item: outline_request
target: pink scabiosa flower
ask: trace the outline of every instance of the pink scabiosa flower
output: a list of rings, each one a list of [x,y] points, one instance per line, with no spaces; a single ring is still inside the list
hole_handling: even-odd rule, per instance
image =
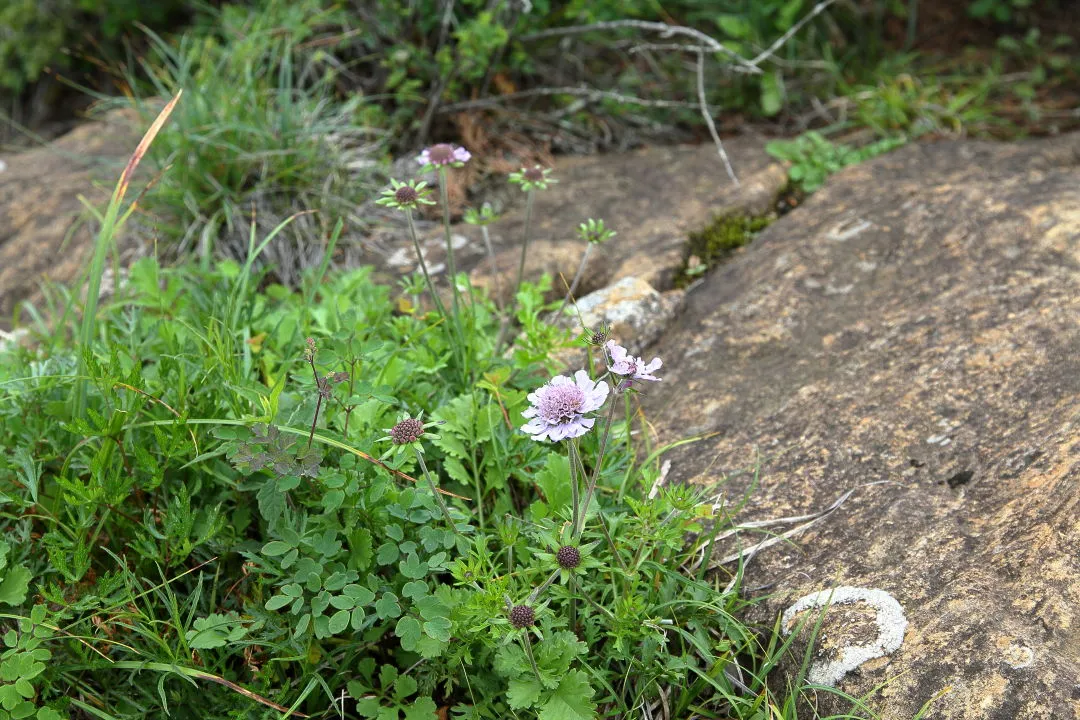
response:
[[[659,358],[655,358],[650,362],[646,364],[641,358],[630,355],[625,348],[617,344],[613,340],[609,340],[604,346],[609,358],[608,370],[616,375],[623,376],[627,381],[640,380],[657,381],[661,379],[652,374],[662,367],[662,362]]]
[[[609,385],[603,381],[593,381],[585,370],[578,370],[572,378],[559,375],[527,397],[532,405],[521,414],[530,420],[521,429],[538,441],[548,439],[555,441],[583,436],[594,424],[596,419],[584,416],[598,409],[603,405],[609,392]]]
[[[423,166],[460,166],[470,160],[471,155],[465,148],[445,143],[440,143],[425,149],[417,158],[417,162]]]

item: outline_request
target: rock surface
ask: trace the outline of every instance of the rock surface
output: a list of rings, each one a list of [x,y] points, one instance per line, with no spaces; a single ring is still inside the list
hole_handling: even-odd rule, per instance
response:
[[[40,299],[39,286],[43,279],[68,284],[76,279],[87,261],[95,237],[85,220],[86,209],[77,198],[79,194],[99,207],[106,204],[127,159],[138,143],[141,133],[129,113],[113,111],[100,120],[83,124],[48,146],[2,157],[5,169],[0,174],[0,328],[9,327],[14,306],[23,299]],[[134,247],[131,239],[120,239],[121,253]]]
[[[671,452],[671,479],[707,485],[734,506],[753,479],[750,470],[761,459],[760,483],[737,518],[746,521],[811,514],[855,490],[837,510],[785,543],[763,549],[750,563],[744,586],[770,588],[759,619],[768,623],[802,596],[841,586],[880,591],[898,600],[907,620],[901,646],[839,678],[838,687],[857,697],[886,682],[869,703],[887,720],[909,719],[930,701],[929,719],[1080,719],[1080,136],[1047,141],[1010,145],[963,141],[910,146],[837,175],[801,207],[770,226],[747,248],[688,295],[687,310],[655,349],[664,360],[664,381],[645,400],[663,442],[697,432],[717,435]],[[845,645],[885,645],[867,634],[875,611],[856,602],[831,609],[821,630],[828,640],[815,658],[826,664],[842,657]],[[837,642],[854,614],[862,617],[848,642]],[[833,696],[818,694],[822,713],[841,708]],[[748,530],[740,535],[742,548],[762,538]],[[768,528],[780,532],[799,525],[791,522]]]
[[[654,147],[618,155],[561,158],[553,170],[558,182],[536,196],[532,225],[530,255],[526,265],[526,277],[534,279],[546,271],[555,278],[555,295],[565,291],[558,273],[571,282],[584,253],[584,244],[576,235],[577,226],[589,218],[602,219],[619,235],[592,254],[578,289],[578,297],[634,275],[660,291],[667,290],[689,253],[689,234],[708,225],[714,215],[730,213],[758,215],[770,212],[787,179],[785,169],[764,152],[764,141],[744,137],[725,143],[741,182],[738,188],[729,181],[714,149],[709,146],[683,147]],[[511,287],[516,276],[524,227],[523,201],[518,203],[490,229],[502,288]],[[492,287],[490,262],[476,264],[471,276],[477,285]],[[463,224],[456,231],[470,238],[470,246],[483,249],[478,229]]]

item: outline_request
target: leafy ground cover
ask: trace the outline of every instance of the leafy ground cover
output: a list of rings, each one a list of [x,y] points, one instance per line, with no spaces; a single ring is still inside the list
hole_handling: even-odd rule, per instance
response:
[[[425,269],[397,287],[375,285],[366,269],[328,274],[324,264],[291,290],[251,271],[274,233],[250,240],[248,261],[164,267],[153,257],[138,260],[117,292],[99,304],[94,276],[88,296],[57,289],[53,323],[36,326],[31,342],[0,353],[0,639],[0,718],[237,718],[241,717],[524,718],[660,717],[796,718],[807,686],[800,671],[782,681],[769,674],[790,650],[776,629],[746,626],[740,572],[709,572],[714,538],[730,526],[729,511],[694,488],[668,485],[636,393],[664,376],[662,363],[630,356],[603,328],[558,329],[543,298],[551,282],[519,283],[512,305],[500,307],[459,278],[452,288],[437,288]],[[131,213],[128,183],[174,100],[137,150],[106,211],[91,274],[100,279],[113,235]],[[423,182],[393,182],[382,203],[407,217],[432,198]],[[472,159],[461,148],[438,144],[421,161],[441,174]],[[557,179],[541,168],[524,168],[511,178],[530,199]],[[588,349],[585,365],[555,377],[554,353],[571,342]],[[612,235],[598,220],[582,226],[584,240],[607,241]]]

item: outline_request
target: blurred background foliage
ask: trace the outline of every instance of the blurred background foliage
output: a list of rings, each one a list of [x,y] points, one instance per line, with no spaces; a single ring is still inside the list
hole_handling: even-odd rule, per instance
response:
[[[819,14],[816,0],[217,0],[210,2],[175,0],[9,0],[0,7],[0,116],[0,143],[54,136],[91,109],[134,105],[151,119],[164,97],[186,90],[172,121],[151,151],[159,170],[170,167],[144,205],[168,247],[242,257],[253,222],[263,233],[298,211],[315,210],[289,226],[292,237],[268,260],[282,268],[302,267],[308,244],[325,237],[339,216],[360,233],[382,217],[370,201],[394,170],[391,161],[436,140],[462,142],[484,159],[469,170],[468,184],[489,172],[504,173],[526,159],[628,148],[647,142],[708,141],[698,102],[694,39],[623,25],[567,33],[567,28],[629,20],[692,28],[745,57],[754,57],[813,15],[756,73],[739,72],[722,52],[705,55],[705,94],[722,135],[747,127],[781,138],[769,150],[799,167],[810,188],[835,169],[918,135],[967,135],[1008,138],[1061,132],[1079,125],[1080,5],[1068,0],[837,0]]]

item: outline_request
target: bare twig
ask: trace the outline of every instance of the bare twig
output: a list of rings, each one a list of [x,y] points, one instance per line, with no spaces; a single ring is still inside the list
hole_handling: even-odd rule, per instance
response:
[[[736,187],[740,186],[740,182],[735,174],[718,133],[708,108],[705,91],[704,76],[704,53],[698,52],[697,57],[696,71],[697,77],[697,90],[700,109],[707,126],[729,177]]]
[[[692,37],[710,50],[728,56],[742,72],[759,75],[762,71],[737,53],[708,35],[693,28],[663,23],[637,20],[617,20],[570,27],[554,28],[522,36],[521,40],[525,41],[605,30],[631,28],[660,33],[661,37],[668,38],[677,35]]]
[[[570,95],[579,96],[594,100],[610,100],[647,107],[670,107],[693,108],[699,104],[685,101],[644,99],[629,95],[587,87],[565,86],[567,87],[542,87],[505,94],[490,98],[465,101],[445,105],[438,109],[438,113],[448,113],[471,109],[494,107],[512,101],[530,97],[558,95]]]
[[[832,4],[836,0],[822,0],[808,13],[796,23],[785,33],[764,51],[748,62],[748,64],[759,70],[758,66],[763,62],[774,54],[792,37],[808,23]]]

